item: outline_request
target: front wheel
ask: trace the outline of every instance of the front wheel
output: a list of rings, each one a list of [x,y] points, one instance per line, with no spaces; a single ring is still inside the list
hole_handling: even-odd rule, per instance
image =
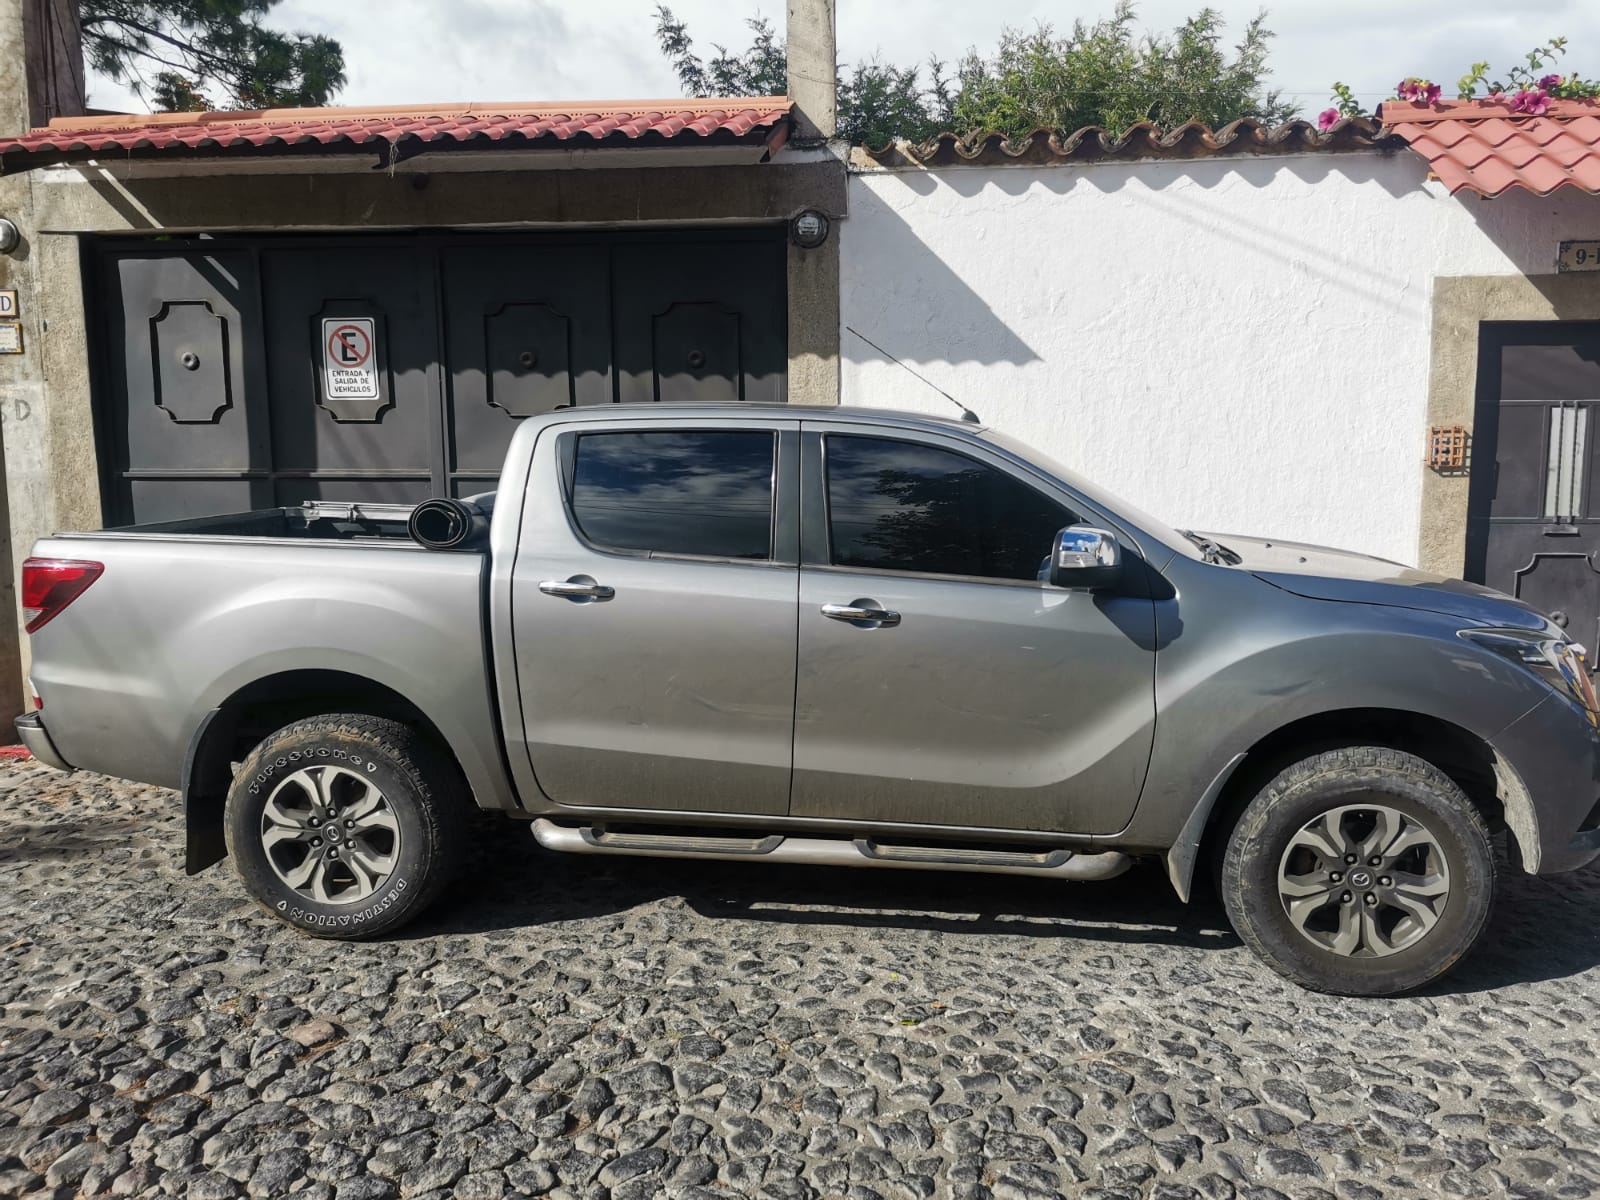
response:
[[[392,720],[356,714],[336,714],[297,721],[266,738],[244,762],[231,787],[224,816],[228,851],[248,892],[268,911],[289,925],[323,937],[349,939],[377,936],[394,930],[421,912],[451,877],[462,844],[460,782],[453,765],[409,727]]]
[[[1335,749],[1300,761],[1281,772],[1247,805],[1228,841],[1222,868],[1222,895],[1229,918],[1241,938],[1274,970],[1309,989],[1345,995],[1391,995],[1417,989],[1446,973],[1476,945],[1489,921],[1496,882],[1496,861],[1484,816],[1449,777],[1426,761],[1401,751],[1371,746]]]

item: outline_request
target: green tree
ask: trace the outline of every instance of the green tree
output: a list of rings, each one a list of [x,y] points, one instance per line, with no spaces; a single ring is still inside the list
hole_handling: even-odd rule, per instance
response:
[[[904,68],[873,61],[857,64],[848,75],[838,75],[838,134],[854,143],[881,145],[895,137],[927,138],[947,123],[950,106],[947,86],[939,63],[931,63],[932,85],[924,90],[917,67]],[[768,19],[754,16],[745,22],[752,32],[751,45],[742,53],[714,43],[715,54],[707,61],[697,56],[685,25],[663,4],[656,8],[658,44],[677,75],[686,95],[707,97],[784,95],[788,92],[785,44]]]
[[[998,130],[1017,137],[1039,128],[1070,130],[1094,124],[1120,133],[1137,122],[1150,121],[1167,130],[1192,120],[1218,127],[1245,116],[1276,123],[1296,115],[1296,107],[1265,87],[1269,32],[1263,13],[1249,22],[1231,56],[1222,46],[1222,19],[1214,9],[1204,8],[1169,34],[1138,35],[1132,0],[1120,0],[1111,17],[1089,24],[1079,21],[1065,37],[1043,24],[1030,33],[1006,29],[995,53],[987,58],[970,51],[958,68],[954,116],[958,131]]]
[[[337,41],[321,35],[286,34],[263,27],[262,21],[278,0],[82,0],[81,19],[85,56],[92,69],[131,86],[141,97],[165,110],[325,105],[345,83],[342,49]]]
[[[929,61],[926,84],[920,69],[872,61],[858,64],[838,78],[838,134],[851,142],[880,145],[898,136],[918,142],[946,129],[961,135],[993,130],[1018,137],[1040,128],[1068,131],[1092,124],[1120,132],[1142,120],[1170,129],[1192,119],[1217,127],[1246,116],[1274,123],[1294,117],[1297,109],[1265,85],[1270,34],[1263,13],[1248,23],[1237,46],[1224,48],[1222,18],[1206,7],[1168,34],[1140,34],[1131,0],[1119,0],[1111,16],[1093,23],[1077,22],[1065,37],[1044,24],[1029,32],[1005,28],[992,55],[969,50],[951,80],[937,60]],[[657,38],[687,94],[717,96],[784,94],[787,90],[783,41],[765,18],[751,18],[752,46],[740,53],[719,45],[709,62],[696,57],[687,29],[666,6],[657,7]]]

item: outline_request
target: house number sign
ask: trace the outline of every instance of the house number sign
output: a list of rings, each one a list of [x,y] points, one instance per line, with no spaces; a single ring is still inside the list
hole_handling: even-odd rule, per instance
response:
[[[1600,240],[1570,240],[1559,242],[1558,265],[1558,272],[1600,271]]]

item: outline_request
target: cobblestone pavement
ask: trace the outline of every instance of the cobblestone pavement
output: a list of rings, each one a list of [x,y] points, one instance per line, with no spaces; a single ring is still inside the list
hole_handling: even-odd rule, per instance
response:
[[[304,939],[254,909],[226,867],[187,880],[176,862],[181,827],[173,794],[21,763],[0,767],[0,1196],[97,1194],[338,1198],[548,1195],[574,1197],[1201,1197],[1590,1196],[1600,1190],[1599,872],[1551,882],[1508,878],[1489,949],[1429,995],[1397,1001],[1332,1001],[1283,984],[1240,947],[1215,906],[1180,907],[1153,868],[1098,886],[948,876],[558,858],[538,851],[519,826],[485,841],[481,865],[421,924],[388,943],[347,945]]]

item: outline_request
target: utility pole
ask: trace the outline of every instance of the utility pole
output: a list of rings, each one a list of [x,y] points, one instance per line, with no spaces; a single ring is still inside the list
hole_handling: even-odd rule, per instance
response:
[[[834,139],[837,131],[837,57],[835,0],[788,0],[786,34],[789,97],[794,101],[796,122],[795,139],[799,144],[822,144]]]
[[[0,0],[0,51],[6,64],[22,64],[20,75],[13,69],[0,73],[0,131],[10,136],[44,124],[53,117],[82,114],[87,103],[79,10],[76,0]]]

